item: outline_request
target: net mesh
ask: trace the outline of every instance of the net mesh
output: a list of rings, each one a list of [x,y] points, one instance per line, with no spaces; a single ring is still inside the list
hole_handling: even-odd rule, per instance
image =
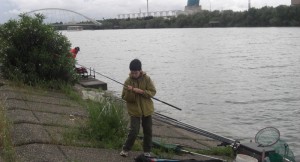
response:
[[[287,159],[292,162],[296,162],[295,159],[295,157],[293,153],[290,149],[288,145],[285,141],[281,140],[280,140],[273,145],[272,146],[274,149],[275,151],[276,152],[269,155],[270,162],[282,162],[285,160],[283,159]]]
[[[261,130],[256,134],[255,139],[256,143],[260,144],[262,146],[270,146],[277,142],[278,141],[280,137],[280,133],[279,130],[273,127],[268,127],[266,128],[265,128]]]

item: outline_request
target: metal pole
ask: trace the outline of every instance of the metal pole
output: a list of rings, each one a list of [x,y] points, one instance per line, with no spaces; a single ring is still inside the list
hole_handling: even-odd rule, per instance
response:
[[[248,11],[251,7],[251,0],[248,0]]]
[[[147,1],[147,16],[149,16],[149,11],[148,0]]]

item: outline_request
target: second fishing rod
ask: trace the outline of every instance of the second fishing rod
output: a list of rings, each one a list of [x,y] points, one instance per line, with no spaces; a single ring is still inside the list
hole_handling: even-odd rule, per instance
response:
[[[181,111],[183,109],[176,107],[178,106],[175,106],[171,104],[161,100],[155,97],[150,97],[153,99],[169,106]],[[94,70],[94,73],[98,74],[102,76],[115,82],[123,86],[128,86],[114,79],[100,73]],[[87,69],[89,69],[84,66],[77,63],[76,64],[78,65]]]

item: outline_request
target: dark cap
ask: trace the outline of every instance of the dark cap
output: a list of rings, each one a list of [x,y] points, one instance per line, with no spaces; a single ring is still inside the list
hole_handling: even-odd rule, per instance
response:
[[[79,51],[80,51],[80,48],[79,47],[75,47],[76,50]]]
[[[142,69],[142,65],[140,60],[139,59],[135,59],[131,61],[129,67],[130,71],[140,71]]]

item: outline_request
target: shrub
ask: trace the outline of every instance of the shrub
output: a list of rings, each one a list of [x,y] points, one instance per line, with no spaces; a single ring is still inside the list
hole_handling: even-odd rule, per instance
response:
[[[56,81],[71,82],[75,80],[76,76],[73,68],[75,63],[75,59],[71,59],[69,51],[71,45],[67,38],[53,29],[52,26],[43,23],[44,17],[43,15],[37,14],[33,17],[22,14],[19,20],[10,20],[0,27],[0,61],[3,65],[1,69],[4,77],[23,82],[30,85],[35,85],[41,82]]]
[[[124,137],[126,136],[127,132],[127,127],[128,121],[124,113],[124,109],[123,105],[109,99],[105,99],[100,103],[90,103],[88,107],[89,115],[88,127],[87,128],[85,133],[92,139],[96,139],[98,141],[105,141],[106,144],[113,148],[117,148],[121,146],[123,143]]]
[[[89,100],[83,103],[82,99],[78,99],[82,105],[87,108],[89,115],[88,119],[86,124],[81,126],[77,128],[71,129],[65,132],[64,137],[64,141],[69,145],[76,145],[92,147],[103,148],[107,148],[118,149],[122,146],[125,139],[128,131],[127,127],[128,123],[128,117],[125,113],[124,103],[109,97],[97,102]]]

